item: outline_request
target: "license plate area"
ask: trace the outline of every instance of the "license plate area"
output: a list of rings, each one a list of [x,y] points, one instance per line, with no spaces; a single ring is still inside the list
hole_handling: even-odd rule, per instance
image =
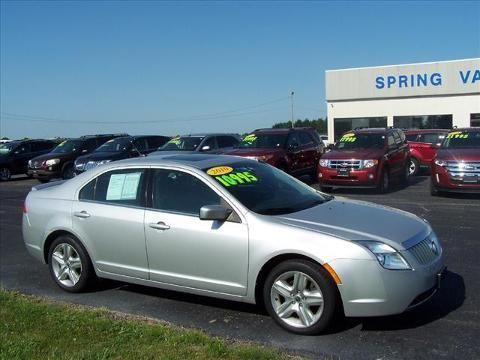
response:
[[[350,174],[350,169],[346,168],[341,168],[337,169],[337,176],[344,177],[348,177]]]

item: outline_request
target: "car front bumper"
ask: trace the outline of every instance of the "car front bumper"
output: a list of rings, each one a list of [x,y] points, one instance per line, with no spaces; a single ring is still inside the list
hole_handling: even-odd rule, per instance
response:
[[[460,176],[452,177],[445,168],[437,165],[433,165],[431,173],[431,177],[432,185],[438,190],[448,192],[480,193],[480,177],[474,178],[471,180],[466,181],[466,179]]]
[[[321,184],[325,186],[340,187],[352,187],[373,188],[378,185],[378,180],[377,167],[368,168],[368,169],[351,170],[347,176],[339,176],[337,170],[338,169],[333,169],[324,167],[320,167],[318,173],[318,179]]]
[[[61,171],[52,168],[52,170],[51,170],[47,168],[41,168],[35,169],[29,168],[28,171],[28,175],[38,179],[49,179],[59,177],[61,176]]]
[[[426,301],[434,295],[440,284],[441,275],[444,269],[443,259],[439,258],[427,266],[416,268],[412,270],[386,270],[375,260],[360,260],[338,259],[328,263],[339,276],[342,282],[338,287],[342,298],[345,315],[355,317],[384,316],[402,313]]]

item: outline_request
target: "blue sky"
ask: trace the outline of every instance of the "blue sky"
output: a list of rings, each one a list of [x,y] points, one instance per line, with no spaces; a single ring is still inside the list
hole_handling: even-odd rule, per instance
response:
[[[262,2],[190,2],[120,1],[63,2],[1,1],[1,85],[1,136],[24,137],[76,136],[104,132],[127,132],[131,134],[173,134],[213,131],[245,132],[290,119],[289,92],[295,90],[295,118],[323,118],[326,112],[324,86],[325,70],[330,69],[480,57],[480,1],[383,2],[379,1],[333,2],[270,1]]]

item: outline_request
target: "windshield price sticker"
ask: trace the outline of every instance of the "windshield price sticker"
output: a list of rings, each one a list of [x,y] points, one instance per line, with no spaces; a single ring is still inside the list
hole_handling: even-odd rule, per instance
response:
[[[228,166],[217,166],[219,167],[210,168],[207,172],[207,174],[213,176],[217,176],[227,174],[232,172],[233,170],[233,168]]]
[[[181,141],[180,142],[180,137],[176,137],[168,141],[169,144],[172,144],[179,145]]]
[[[338,141],[343,142],[355,142],[356,140],[355,134],[353,133],[349,133],[344,135],[343,135],[341,139]]]
[[[447,139],[453,139],[451,138],[460,139],[464,139],[468,138],[469,133],[464,133],[460,131],[456,131],[452,132],[447,135]]]
[[[243,142],[251,144],[252,143],[255,141],[256,141],[257,137],[255,134],[248,134],[250,135],[246,135],[243,139]]]
[[[59,144],[56,146],[60,147],[64,146],[67,141],[64,141]]]
[[[215,179],[221,183],[224,187],[236,186],[240,184],[245,184],[254,183],[258,181],[258,178],[255,176],[249,171],[245,171],[241,172],[236,172],[223,175],[219,176],[214,176]]]

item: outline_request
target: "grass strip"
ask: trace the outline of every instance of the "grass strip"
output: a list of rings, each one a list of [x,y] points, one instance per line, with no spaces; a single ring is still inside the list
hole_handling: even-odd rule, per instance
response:
[[[159,322],[122,315],[102,309],[92,309],[81,306],[56,303],[47,300],[10,291],[0,290],[0,359],[173,359],[286,359],[291,357],[285,354],[250,343],[235,342],[231,343],[219,338],[208,336],[199,331],[180,328]]]

